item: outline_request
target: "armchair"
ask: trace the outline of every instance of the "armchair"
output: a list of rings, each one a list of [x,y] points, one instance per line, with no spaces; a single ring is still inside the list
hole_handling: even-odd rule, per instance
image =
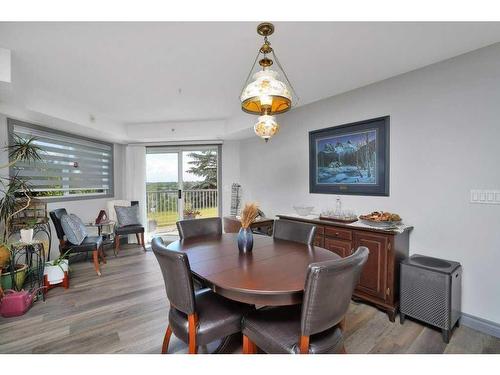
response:
[[[49,214],[54,225],[59,241],[59,250],[62,255],[71,249],[70,253],[89,252],[91,251],[93,255],[93,261],[96,272],[98,276],[101,276],[99,264],[99,257],[105,264],[106,262],[102,246],[102,236],[86,236],[80,245],[73,244],[67,240],[61,222],[61,217],[64,215],[68,215],[66,209],[62,208],[51,211]]]

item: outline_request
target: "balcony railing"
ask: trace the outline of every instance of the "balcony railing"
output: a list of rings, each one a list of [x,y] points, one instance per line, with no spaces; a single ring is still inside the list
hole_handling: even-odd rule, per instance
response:
[[[163,190],[161,191],[148,191],[146,194],[146,201],[149,226],[149,231],[170,231],[175,230],[175,225],[176,221],[180,220],[178,206],[179,202],[178,197],[178,190]],[[217,189],[200,189],[198,190],[183,190],[183,198],[184,206],[200,212],[201,218],[218,216],[218,194]]]

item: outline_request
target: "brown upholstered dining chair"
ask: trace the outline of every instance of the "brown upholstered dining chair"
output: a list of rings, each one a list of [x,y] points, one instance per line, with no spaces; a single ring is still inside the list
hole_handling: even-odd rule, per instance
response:
[[[205,235],[218,235],[222,234],[222,220],[218,217],[213,218],[191,219],[178,221],[176,224],[178,229],[179,235],[181,240]]]
[[[170,339],[172,332],[181,340],[189,345],[189,354],[197,354],[197,347],[209,344],[209,343],[241,331],[241,321],[244,314],[252,310],[253,306],[232,301],[216,294],[207,288],[195,292],[188,258],[185,253],[169,250],[165,247],[162,238],[156,237],[152,240],[152,249],[159,263],[164,280],[167,297],[170,303],[169,322],[164,338],[162,349],[162,353],[167,353]]]
[[[265,308],[248,314],[243,321],[243,350],[245,354],[254,353],[258,347],[267,353],[299,353],[304,354],[345,353],[341,324],[348,309],[353,291],[359,280],[360,274],[368,258],[369,250],[365,247],[359,247],[354,254],[346,258],[309,264],[305,285],[303,301],[302,305],[273,308]]]
[[[316,226],[312,224],[298,222],[280,219],[281,220],[275,220],[274,224],[273,233],[273,238],[280,239],[311,245],[313,242],[316,230]]]

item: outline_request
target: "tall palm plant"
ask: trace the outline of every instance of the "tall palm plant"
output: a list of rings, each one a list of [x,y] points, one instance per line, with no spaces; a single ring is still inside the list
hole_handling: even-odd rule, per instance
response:
[[[3,234],[0,243],[8,242],[9,234],[10,222],[13,217],[28,207],[31,202],[31,192],[28,179],[17,175],[6,177],[0,175],[0,227],[3,227]],[[41,159],[40,154],[42,150],[35,144],[36,138],[32,137],[27,140],[14,134],[12,144],[2,147],[4,151],[8,152],[9,160],[7,164],[0,166],[0,169],[10,168],[19,162],[30,163]]]

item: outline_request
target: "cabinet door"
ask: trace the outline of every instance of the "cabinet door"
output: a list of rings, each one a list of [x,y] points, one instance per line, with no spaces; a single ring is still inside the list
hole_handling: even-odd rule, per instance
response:
[[[366,246],[369,250],[369,256],[361,274],[360,281],[356,289],[357,290],[381,299],[385,301],[385,297],[387,290],[387,250],[388,238],[385,236],[372,233],[362,232],[354,232],[354,248],[356,249],[360,246]]]
[[[328,250],[330,250],[342,257],[346,257],[350,255],[351,255],[352,243],[348,241],[336,240],[331,239],[325,237],[324,242],[324,248]]]
[[[317,236],[317,234],[314,238],[313,245],[316,246],[320,247],[324,247],[324,238],[321,236]]]

